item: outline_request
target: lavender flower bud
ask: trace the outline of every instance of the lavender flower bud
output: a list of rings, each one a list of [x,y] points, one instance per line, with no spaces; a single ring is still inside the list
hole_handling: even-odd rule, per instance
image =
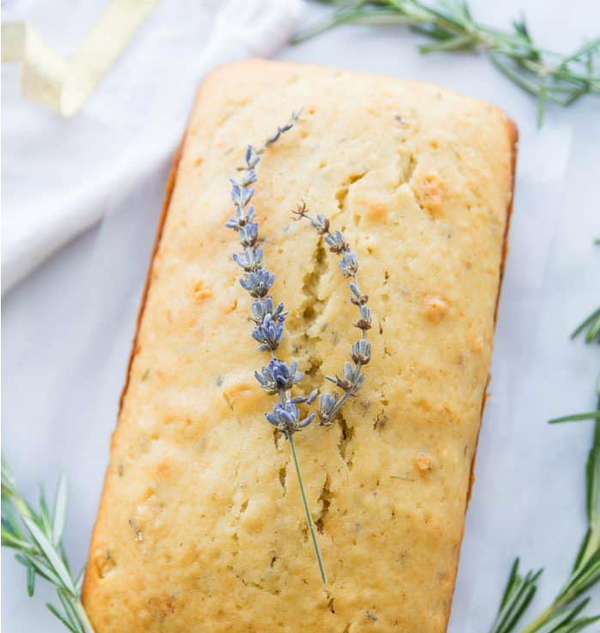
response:
[[[254,189],[246,189],[245,187],[241,186],[232,179],[231,181],[232,185],[231,196],[233,201],[236,206],[241,207],[245,207],[248,203],[252,197],[254,193]]]
[[[360,368],[352,365],[351,361],[346,361],[344,365],[343,374],[344,378],[351,383],[354,384],[360,372]]]
[[[369,308],[365,305],[361,304],[360,307],[360,316],[359,320],[355,324],[355,326],[363,331],[371,329],[371,312]]]
[[[305,375],[301,372],[296,373],[297,363],[294,362],[290,367],[283,361],[276,359],[272,359],[267,366],[262,368],[261,373],[255,371],[255,375],[262,388],[272,395],[277,393],[281,390],[287,391],[291,389],[294,385],[302,380]]]
[[[235,262],[247,272],[256,271],[261,267],[263,252],[261,247],[257,247],[255,248],[246,248],[244,254],[239,255],[237,254],[233,254],[233,258]]]
[[[249,223],[239,229],[239,238],[242,246],[247,247],[252,247],[256,242],[258,238],[258,223]]]
[[[358,263],[356,255],[350,251],[346,251],[343,255],[342,260],[339,264],[339,268],[340,267],[345,278],[346,277],[350,277],[355,275],[358,269]]]
[[[274,321],[270,315],[266,315],[263,323],[253,330],[252,335],[259,344],[259,349],[263,351],[274,351],[279,345],[283,337],[283,327],[280,322]]]
[[[254,208],[251,204],[247,209],[240,207],[236,207],[236,218],[233,218],[227,221],[226,226],[227,228],[231,228],[239,232],[248,222],[252,222],[255,218],[255,212]]]
[[[353,383],[344,378],[341,378],[337,376],[331,376],[327,375],[326,378],[328,380],[344,391],[351,392],[354,387]]]
[[[245,187],[256,182],[257,178],[255,171],[252,169],[247,169],[240,182],[240,186]]]
[[[277,307],[273,309],[273,302],[271,297],[266,297],[264,298],[253,302],[252,307],[252,319],[258,324],[262,323],[266,315],[270,315],[272,319],[278,321],[279,323],[283,323],[288,313],[283,311],[284,307],[283,303],[279,303]]]
[[[248,273],[245,278],[240,279],[240,283],[244,289],[248,291],[250,295],[256,298],[264,297],[268,292],[274,281],[275,276],[266,269],[259,269],[259,270]]]
[[[236,207],[236,217],[228,220],[225,226],[234,230],[239,231],[243,227],[246,222],[246,215],[244,212],[244,210],[239,207]]]
[[[312,414],[301,420],[299,418],[299,411],[295,404],[291,402],[286,402],[285,404],[277,403],[270,413],[265,414],[268,421],[282,432],[288,438],[295,432],[309,425],[315,419],[315,414]]]
[[[325,241],[329,246],[331,252],[336,253],[340,253],[344,252],[349,251],[349,245],[345,240],[343,234],[338,230],[336,230],[335,234],[327,234],[325,237]]]
[[[308,396],[298,396],[291,398],[291,402],[295,404],[301,404],[305,403],[310,405],[316,398],[318,394],[318,389],[314,389],[316,390],[311,391]]]
[[[329,231],[330,221],[322,215],[317,213],[316,219],[311,221],[312,226],[316,229],[317,233],[321,234],[325,234]]]
[[[361,341],[355,342],[352,346],[352,353],[351,353],[353,361],[357,364],[365,365],[369,363],[371,356],[371,344],[364,339],[359,340]]]
[[[344,364],[343,377],[341,378],[337,376],[326,376],[326,379],[333,383],[344,391],[352,396],[363,383],[365,379],[365,376],[360,374],[360,364],[354,366],[348,361]]]
[[[351,302],[357,305],[362,306],[368,302],[368,296],[361,293],[358,287],[355,283],[350,283],[350,289],[353,295],[355,295],[351,297]]]
[[[256,152],[252,145],[248,145],[247,150],[245,155],[245,159],[248,169],[253,169],[257,165],[260,160],[259,156]]]
[[[331,425],[333,417],[335,416],[337,403],[340,395],[335,391],[333,394],[325,393],[320,396],[318,413],[320,420],[320,424],[327,426]]]

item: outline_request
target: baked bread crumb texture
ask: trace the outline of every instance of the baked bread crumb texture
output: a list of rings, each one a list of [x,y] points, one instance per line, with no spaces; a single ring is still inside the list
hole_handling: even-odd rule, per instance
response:
[[[494,324],[512,190],[516,130],[497,107],[427,84],[311,66],[252,60],[221,68],[204,80],[187,129],[151,270],[85,577],[84,602],[97,633],[377,633],[439,633],[446,630],[455,579],[492,346]],[[335,258],[305,223],[292,222],[290,209],[303,199],[312,212],[328,215],[359,254],[361,287],[368,293],[374,321],[369,337],[374,347],[365,385],[330,429],[312,425],[294,438],[331,585],[323,588],[307,531],[289,447],[263,416],[274,403],[260,388],[252,373],[268,361],[250,336],[250,298],[238,284],[239,270],[230,257],[237,243],[224,224],[233,212],[228,179],[242,163],[247,143],[259,144],[298,107],[305,108],[298,124],[267,151],[259,166],[255,198],[266,263],[276,274],[273,296],[290,310],[280,357],[298,361],[307,388],[325,385],[324,376],[339,373],[356,337],[355,314]]]

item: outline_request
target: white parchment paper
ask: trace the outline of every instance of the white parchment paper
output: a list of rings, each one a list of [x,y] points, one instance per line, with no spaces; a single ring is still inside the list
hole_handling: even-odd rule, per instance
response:
[[[469,508],[450,631],[454,633],[485,633],[489,629],[513,557],[521,555],[524,567],[546,567],[532,611],[545,604],[562,584],[584,530],[584,464],[592,437],[588,424],[548,427],[548,417],[592,408],[595,380],[600,367],[598,350],[568,340],[568,334],[600,301],[600,249],[591,243],[600,233],[600,160],[600,119],[597,101],[587,100],[567,111],[550,110],[541,132],[535,126],[535,104],[479,57],[459,54],[422,57],[414,50],[419,38],[403,30],[348,27],[279,54],[282,58],[427,80],[496,102],[518,122],[521,136],[515,206],[510,237],[510,250],[500,308],[490,390],[480,441],[473,497]],[[76,566],[83,564],[96,511],[129,350],[170,159],[166,152],[150,170],[106,196],[104,221],[62,250],[6,296],[3,307],[3,447],[25,492],[36,495],[36,481],[50,482],[61,468],[68,474],[71,491],[66,544]],[[580,35],[589,36],[597,6],[593,1],[504,2],[501,7],[481,1],[471,3],[475,11],[489,22],[504,24],[524,7],[535,34],[552,46],[567,49],[580,43]],[[26,597],[24,571],[3,551],[2,624],[6,633],[61,632],[42,604],[52,593],[39,584],[40,597],[32,601]],[[600,595],[595,591],[593,607],[600,613]],[[184,130],[184,117],[173,124]],[[36,138],[27,141],[35,152]],[[309,16],[320,11],[311,5]]]

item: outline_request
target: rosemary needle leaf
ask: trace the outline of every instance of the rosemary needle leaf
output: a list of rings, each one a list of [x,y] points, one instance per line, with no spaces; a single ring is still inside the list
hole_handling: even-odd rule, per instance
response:
[[[588,517],[590,526],[600,520],[600,443],[599,439],[600,433],[600,422],[595,422],[594,444],[590,452],[586,466],[587,488],[587,495]]]
[[[62,589],[57,590],[57,594],[62,605],[65,613],[74,630],[78,633],[84,633],[83,629],[81,625],[78,620],[77,614],[74,607],[72,602]]]
[[[30,544],[16,536],[11,532],[3,526],[1,530],[2,538],[2,542],[4,546],[11,547],[17,549],[28,549],[31,547]]]
[[[520,577],[518,574],[518,570],[520,562],[520,558],[516,558],[514,562],[510,572],[508,581],[501,601],[500,610],[502,610],[506,605],[515,587],[520,581]]]
[[[554,633],[577,633],[588,627],[589,625],[600,621],[600,614],[599,616],[583,618],[575,622],[571,622],[569,628],[563,628],[559,629]]]
[[[45,533],[50,534],[52,528],[51,526],[52,524],[48,507],[46,501],[44,492],[43,487],[40,487],[40,496],[39,501],[41,522],[38,522],[39,526],[43,529]]]
[[[572,622],[583,610],[586,607],[590,600],[588,597],[576,605],[565,609],[556,616],[555,621],[551,621],[547,626],[548,632],[552,630],[549,626],[551,623],[555,627],[560,624],[563,625]],[[543,629],[539,630],[543,633]]]
[[[80,592],[83,584],[85,569],[85,567],[83,567],[80,572],[76,580],[75,581],[75,586],[78,592]]]
[[[592,343],[597,336],[598,342],[600,342],[600,307],[591,314],[575,329],[571,335],[571,339],[575,338],[584,331],[588,329],[585,339],[587,343]]]
[[[35,541],[42,551],[47,560],[55,571],[61,582],[72,594],[76,593],[72,579],[68,570],[52,544],[47,538],[35,522],[27,517],[23,517],[23,521],[27,527]]]
[[[35,588],[35,569],[31,564],[27,564],[27,592],[29,597],[33,597]]]
[[[585,553],[580,563],[579,569],[575,569],[569,583],[563,590],[559,596],[569,596],[573,595],[573,599],[597,582],[600,578],[600,550],[596,550],[592,555],[590,559],[584,562],[585,558]]]
[[[53,615],[57,618],[73,633],[79,633],[71,624],[58,610],[55,606],[50,603],[46,603],[47,607]]]
[[[17,559],[27,567],[31,565],[35,568],[36,572],[46,580],[57,586],[59,586],[61,582],[60,578],[46,563],[41,561],[32,554],[27,552],[23,552],[20,557],[18,555]]]
[[[549,423],[552,424],[568,422],[575,421],[580,421],[593,419],[598,420],[600,419],[600,411],[593,411],[591,412],[580,413],[578,414],[573,414],[556,418],[549,420]]]
[[[63,473],[61,473],[57,486],[54,505],[52,529],[53,541],[56,546],[61,542],[65,524],[67,501],[67,487],[66,478]]]
[[[576,571],[582,563],[584,557],[587,551],[588,545],[590,541],[592,534],[592,530],[588,529],[580,545],[573,567],[572,572]],[[589,513],[589,506],[588,508],[588,515]]]

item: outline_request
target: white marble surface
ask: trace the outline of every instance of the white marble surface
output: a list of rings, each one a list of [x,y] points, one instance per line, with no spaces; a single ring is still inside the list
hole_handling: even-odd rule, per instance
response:
[[[598,350],[568,340],[568,333],[600,300],[600,248],[591,244],[600,233],[599,206],[600,102],[589,99],[567,111],[550,110],[543,130],[536,130],[534,102],[494,71],[484,58],[467,54],[421,56],[414,50],[419,38],[405,30],[346,27],[280,53],[278,57],[427,80],[499,103],[518,123],[522,133],[510,251],[500,309],[489,399],[485,414],[476,469],[477,479],[468,515],[450,633],[485,633],[489,628],[513,556],[520,554],[526,567],[546,567],[532,611],[545,604],[564,579],[585,526],[583,466],[591,438],[588,424],[548,427],[548,417],[592,407],[594,383],[600,367]],[[103,222],[71,243],[3,298],[2,377],[3,448],[25,493],[35,495],[38,481],[51,482],[61,469],[68,474],[71,495],[65,544],[76,567],[84,562],[97,505],[135,318],[163,193],[169,156],[125,192],[109,197]],[[600,11],[595,0],[531,2],[508,0],[500,6],[480,0],[471,4],[479,15],[500,26],[524,8],[535,34],[553,47],[568,49],[595,32]],[[3,552],[2,623],[4,633],[25,633],[62,631],[42,605],[53,593],[39,583],[39,596],[33,601],[26,597],[24,572],[8,552]],[[592,595],[596,612],[600,612],[600,590]],[[4,90],[3,101],[19,97]],[[147,81],[161,81],[159,71]],[[320,10],[311,5],[307,18]],[[39,140],[29,138],[33,152]]]

